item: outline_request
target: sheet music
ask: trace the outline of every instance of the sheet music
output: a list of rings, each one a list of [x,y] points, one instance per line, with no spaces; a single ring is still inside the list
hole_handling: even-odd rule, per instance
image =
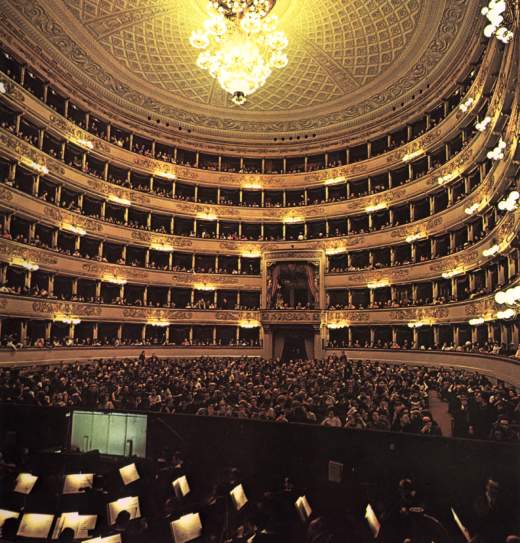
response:
[[[122,543],[122,541],[121,534],[113,534],[113,535],[102,537],[101,536],[86,540],[85,541],[84,543]]]
[[[23,515],[22,520],[18,529],[17,535],[23,537],[38,538],[45,539],[48,537],[54,517],[54,515],[28,513]]]
[[[119,469],[122,480],[125,485],[128,485],[134,482],[140,478],[135,463],[133,463]]]
[[[8,518],[19,518],[20,514],[19,512],[2,509],[0,509],[0,529]]]
[[[139,497],[126,497],[115,501],[108,504],[108,514],[109,520],[111,525],[115,524],[117,517],[120,512],[125,510],[129,512],[131,520],[141,517],[139,502]]]
[[[465,539],[469,542],[471,539],[471,537],[468,530],[462,523],[460,519],[457,514],[453,508],[451,508],[451,512],[455,522],[459,528]]]
[[[199,513],[190,513],[179,518],[171,523],[171,527],[172,533],[175,543],[185,543],[202,536],[202,525]]]
[[[38,479],[38,477],[28,473],[20,473],[17,477],[15,486],[14,491],[15,492],[27,495],[31,492],[34,486]]]
[[[236,510],[238,511],[244,507],[248,501],[248,500],[242,485],[240,483],[229,492],[234,502]]]
[[[381,528],[381,525],[371,505],[369,503],[366,508],[365,514],[365,518],[367,521],[372,532],[374,538],[377,538]]]
[[[97,515],[80,515],[76,512],[64,513],[59,517],[54,529],[52,538],[56,540],[65,528],[72,528],[74,531],[74,539],[84,539],[88,537],[89,531],[94,530],[97,520]]]
[[[296,500],[295,505],[298,511],[302,517],[303,522],[304,521],[308,519],[312,513],[312,509],[306,497],[307,496],[301,496]]]
[[[185,497],[190,491],[190,487],[186,476],[181,476],[172,482],[175,493],[178,498]]]
[[[81,489],[92,488],[93,484],[94,474],[88,473],[83,474],[70,474],[65,476],[63,491],[63,495],[71,494],[75,494],[85,492]]]

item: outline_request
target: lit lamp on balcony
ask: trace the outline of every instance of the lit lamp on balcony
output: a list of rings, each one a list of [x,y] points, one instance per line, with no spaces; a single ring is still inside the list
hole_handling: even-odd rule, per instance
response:
[[[460,103],[459,105],[459,109],[464,113],[468,111],[473,104],[474,103],[474,99],[472,97],[468,97],[465,101]]]
[[[193,284],[193,288],[196,290],[203,291],[212,291],[217,290],[215,286],[211,284],[202,282],[198,282]]]
[[[45,164],[41,164],[26,156],[22,156],[19,161],[24,165],[32,169],[41,175],[46,175],[50,172],[49,171]]]
[[[66,324],[71,324],[76,325],[81,323],[82,322],[79,318],[67,315],[58,314],[54,316],[53,320],[54,322],[58,322]]]
[[[84,138],[72,137],[68,139],[70,142],[75,144],[81,147],[89,150],[93,150],[94,146],[93,142]]]
[[[160,177],[171,180],[175,180],[177,177],[175,173],[174,172],[164,171],[158,171],[153,175]]]
[[[390,286],[390,283],[388,279],[382,279],[380,280],[379,280],[367,283],[367,287],[370,289],[376,289]]]
[[[153,250],[164,252],[173,252],[174,248],[173,245],[165,243],[159,242],[154,242],[150,244],[150,249]]]
[[[370,213],[382,210],[388,208],[388,204],[385,202],[380,202],[367,206],[364,210],[368,213]]]
[[[129,199],[117,196],[117,195],[112,194],[108,196],[108,200],[111,202],[118,204],[125,207],[129,207],[131,206],[131,202]]]
[[[482,199],[481,201],[477,202],[475,202],[466,208],[465,207],[465,212],[467,215],[471,215],[483,209],[487,203],[487,199]]]
[[[483,256],[488,257],[493,256],[499,252],[500,250],[500,245],[496,244],[493,245],[487,249],[484,249],[482,252]]]
[[[350,326],[350,325],[349,321],[345,320],[340,320],[336,321],[332,321],[327,323],[327,328],[332,329],[342,329]]]
[[[258,248],[249,248],[241,252],[241,256],[247,258],[261,258],[262,254],[261,250]]]
[[[457,174],[456,172],[450,172],[445,174],[438,177],[437,176],[437,181],[439,185],[443,185],[448,182],[455,178]]]
[[[288,214],[290,215],[286,215],[283,219],[284,224],[296,224],[303,223],[306,219],[302,216],[292,214]]]
[[[261,324],[258,320],[251,319],[247,319],[249,320],[243,320],[239,321],[239,328],[250,329],[258,328],[262,325]]]
[[[478,318],[473,318],[468,321],[468,325],[469,324],[472,326],[477,326],[482,324],[486,322],[486,319],[483,317],[476,317]]]
[[[460,267],[458,267],[451,270],[442,273],[442,277],[446,279],[449,279],[456,276],[460,275],[464,273],[464,269]]]
[[[500,291],[495,294],[495,303],[502,305],[515,305],[520,299],[520,286],[516,286],[510,288],[505,291]]]
[[[108,274],[106,274],[102,276],[102,281],[113,284],[118,285],[123,285],[127,284],[127,279],[114,275]]]
[[[170,326],[171,323],[168,321],[160,319],[148,319],[146,323],[147,325],[157,327],[165,327],[163,328]]]
[[[342,246],[338,245],[339,246],[327,247],[325,250],[326,255],[329,256],[340,254],[347,252],[347,250],[346,246]]]
[[[407,153],[402,157],[402,161],[404,162],[408,162],[416,158],[417,158],[425,153],[425,149],[421,148],[421,149]]]
[[[494,149],[493,149],[487,153],[487,158],[495,161],[500,160],[504,158],[504,152],[507,146],[506,142],[501,138],[500,138],[498,143],[497,144]]]
[[[496,312],[496,318],[498,319],[505,320],[510,319],[515,317],[517,313],[514,309],[510,308],[504,310]]]
[[[428,236],[426,232],[416,232],[418,233],[411,234],[406,237],[405,240],[408,243],[412,243],[419,240],[424,239]]]
[[[489,116],[487,116],[483,118],[482,121],[478,122],[475,124],[475,128],[480,132],[484,132],[491,121],[491,117]]]
[[[30,271],[36,271],[39,269],[39,265],[33,262],[27,260],[22,257],[13,257],[11,261],[11,264],[16,266],[20,266]]]
[[[62,223],[61,227],[62,229],[75,234],[82,236],[86,235],[86,230],[82,228],[69,223]]]
[[[344,176],[337,176],[337,177],[326,179],[324,182],[325,185],[333,185],[345,182],[346,181],[346,177]]]
[[[196,218],[200,220],[211,221],[216,221],[218,218],[216,214],[211,212],[199,212],[196,214]]]
[[[425,322],[421,321],[410,321],[412,322],[408,322],[407,326],[410,328],[414,329],[415,328],[420,328],[426,324]]]
[[[263,186],[261,182],[256,180],[247,180],[241,184],[241,188],[243,189],[250,190],[262,190]]]
[[[504,211],[513,211],[517,209],[518,205],[518,201],[520,197],[519,191],[513,190],[506,198],[498,202],[497,206],[499,210]]]

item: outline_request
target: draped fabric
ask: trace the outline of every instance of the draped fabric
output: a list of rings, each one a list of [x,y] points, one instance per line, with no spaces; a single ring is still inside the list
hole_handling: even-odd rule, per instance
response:
[[[287,274],[293,277],[298,274],[302,274],[306,279],[307,287],[315,304],[319,302],[319,291],[315,279],[316,270],[314,266],[308,263],[280,263],[273,266],[271,270],[271,276],[267,291],[268,299],[271,305],[275,303],[278,292],[281,288],[280,277],[282,273]]]
[[[308,264],[303,264],[306,275],[308,289],[312,296],[314,302],[316,305],[319,301],[319,294],[318,289],[316,285],[315,278],[315,269],[312,265]]]

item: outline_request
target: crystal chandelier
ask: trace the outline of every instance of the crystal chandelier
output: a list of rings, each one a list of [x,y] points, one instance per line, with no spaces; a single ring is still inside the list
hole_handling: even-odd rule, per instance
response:
[[[208,71],[210,75],[216,79],[224,90],[232,95],[232,101],[238,105],[244,104],[247,97],[263,86],[274,69],[281,69],[287,65],[288,58],[284,50],[289,43],[284,32],[277,30],[278,18],[270,13],[277,0],[211,0],[208,7],[210,16],[204,23],[204,29],[193,31],[189,40],[193,47],[201,50],[197,60],[197,66]]]

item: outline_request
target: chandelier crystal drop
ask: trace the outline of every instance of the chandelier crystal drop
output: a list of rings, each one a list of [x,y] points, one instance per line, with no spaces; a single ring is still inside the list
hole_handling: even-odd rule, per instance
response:
[[[203,29],[193,31],[189,39],[191,46],[201,51],[196,62],[198,67],[209,72],[212,77],[216,79],[224,90],[232,95],[232,101],[238,105],[244,104],[249,96],[265,84],[274,69],[283,69],[289,61],[285,50],[288,45],[288,39],[283,31],[277,30],[278,18],[270,13],[276,0],[211,0],[208,6],[209,17],[204,21]]]

